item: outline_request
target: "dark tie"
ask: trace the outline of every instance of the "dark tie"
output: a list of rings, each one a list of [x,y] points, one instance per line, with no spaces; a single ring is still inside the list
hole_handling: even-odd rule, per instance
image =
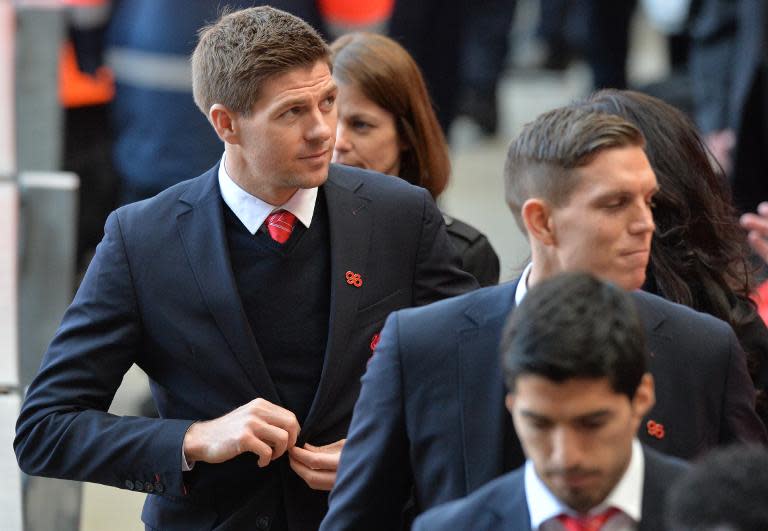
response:
[[[278,243],[283,244],[289,239],[297,219],[295,215],[290,212],[283,210],[279,210],[269,215],[266,221],[269,234],[272,239]]]
[[[599,531],[602,527],[611,517],[619,512],[619,509],[612,507],[603,512],[593,516],[581,517],[575,517],[565,514],[563,514],[557,517],[562,524],[566,531]]]

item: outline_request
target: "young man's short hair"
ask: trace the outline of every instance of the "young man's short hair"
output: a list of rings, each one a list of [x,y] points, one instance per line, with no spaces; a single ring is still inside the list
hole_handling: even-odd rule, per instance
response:
[[[748,531],[768,530],[768,449],[760,446],[736,445],[725,449],[716,450],[703,458],[674,484],[669,493],[666,508],[666,516],[669,528],[678,531]]]
[[[504,169],[504,175],[507,201],[521,230],[526,233],[521,214],[522,205],[530,198],[537,197],[544,199],[557,206],[563,205],[578,182],[575,170],[590,163],[599,152],[606,149],[633,146],[644,147],[644,138],[639,129],[621,117],[574,107],[563,107],[546,112],[524,126],[523,130],[509,146]]]
[[[588,274],[571,272],[560,274],[536,284],[526,295],[522,302],[512,313],[504,330],[500,347],[507,386],[513,393],[518,376],[535,375],[557,382],[577,378],[607,378],[615,392],[626,395],[632,400],[646,370],[646,348],[643,328],[631,296],[619,287],[603,282]]]
[[[319,60],[327,61],[330,69],[330,50],[316,30],[299,18],[286,12],[266,6],[259,6],[225,14],[216,22],[202,28],[199,32],[199,41],[192,56],[192,73],[194,101],[206,117],[212,105],[216,103],[222,104],[232,111],[248,116],[259,96],[263,85],[267,79],[296,67],[312,65]]]

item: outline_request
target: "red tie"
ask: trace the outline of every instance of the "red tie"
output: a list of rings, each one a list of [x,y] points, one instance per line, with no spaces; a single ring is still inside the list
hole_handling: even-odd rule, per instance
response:
[[[612,507],[603,512],[593,516],[589,516],[581,518],[575,517],[565,514],[563,514],[557,517],[566,531],[599,531],[606,522],[614,515],[619,512],[619,509]]]
[[[278,243],[283,244],[289,239],[297,219],[295,215],[290,212],[283,210],[279,210],[269,215],[267,219],[267,225],[268,231],[272,239]]]

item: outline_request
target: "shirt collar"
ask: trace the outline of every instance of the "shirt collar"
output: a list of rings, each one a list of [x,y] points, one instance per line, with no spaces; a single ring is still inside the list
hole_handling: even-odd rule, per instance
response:
[[[642,497],[644,478],[644,456],[641,444],[635,438],[632,443],[632,450],[629,464],[623,476],[611,492],[601,504],[591,510],[589,514],[598,514],[611,507],[615,507],[620,510],[637,524],[641,520]],[[527,460],[525,464],[524,479],[525,491],[531,522],[531,528],[536,531],[546,522],[564,513],[575,514],[572,510],[560,502],[549,490],[538,476],[531,461]]]
[[[526,294],[528,290],[528,281],[532,267],[532,261],[524,269],[520,277],[516,288],[515,295],[515,305],[519,306]]]
[[[223,155],[219,166],[218,177],[219,186],[223,200],[250,233],[255,234],[263,224],[268,216],[273,212],[280,209],[286,210],[294,214],[305,227],[309,227],[311,223],[318,193],[318,188],[298,189],[288,201],[282,205],[272,205],[248,193],[232,180],[227,171],[225,165],[226,155]]]

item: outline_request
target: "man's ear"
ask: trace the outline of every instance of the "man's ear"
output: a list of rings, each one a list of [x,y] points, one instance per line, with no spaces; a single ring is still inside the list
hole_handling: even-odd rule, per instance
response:
[[[547,246],[554,245],[556,241],[554,227],[551,214],[551,205],[545,200],[538,198],[529,198],[523,205],[521,211],[522,218],[529,236]]]
[[[632,401],[636,416],[640,420],[648,413],[655,403],[655,386],[653,376],[647,371],[642,377]]]
[[[239,144],[238,115],[222,104],[217,103],[211,106],[208,115],[210,121],[220,139],[226,143],[235,144]]]

